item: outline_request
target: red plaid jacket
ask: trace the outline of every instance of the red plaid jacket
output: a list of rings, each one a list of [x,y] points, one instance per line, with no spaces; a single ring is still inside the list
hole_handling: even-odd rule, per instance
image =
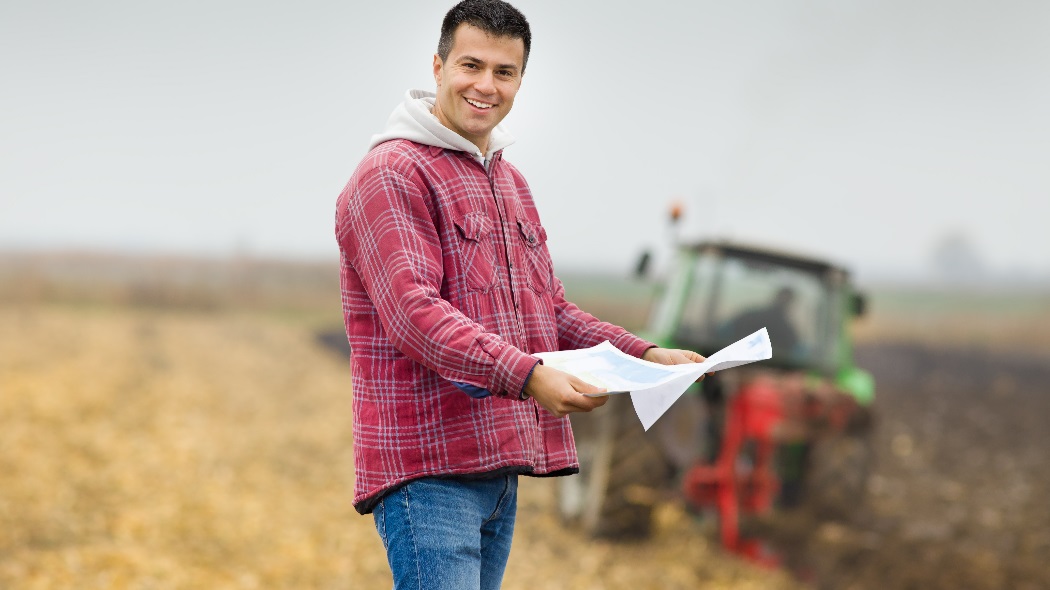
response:
[[[341,252],[342,303],[351,351],[355,480],[354,506],[362,515],[369,512],[385,491],[422,476],[469,476],[513,472],[535,475],[569,474],[579,470],[569,420],[555,417],[530,399],[519,399],[526,380],[539,360],[529,353],[587,347],[608,339],[623,351],[639,357],[651,344],[614,325],[602,322],[565,300],[562,285],[554,275],[544,232],[527,185],[520,173],[497,152],[487,169],[466,153],[396,139],[378,145],[364,158],[338,199],[336,232]],[[486,388],[494,395],[477,400],[458,390],[453,381]]]

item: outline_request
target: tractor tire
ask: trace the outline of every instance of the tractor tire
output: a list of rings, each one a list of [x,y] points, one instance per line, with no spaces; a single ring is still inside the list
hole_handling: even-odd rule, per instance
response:
[[[818,439],[811,448],[808,460],[808,468],[804,481],[804,501],[814,515],[822,519],[846,521],[853,520],[862,513],[866,498],[868,479],[874,465],[873,430],[870,415],[865,408],[858,417],[845,432],[837,433]]]
[[[559,478],[559,504],[561,515],[566,522],[580,527],[588,536],[614,539],[635,539],[647,537],[651,531],[652,511],[672,475],[672,469],[656,443],[648,438],[634,411],[628,395],[614,395],[605,406],[588,415],[573,415],[573,425],[580,465],[580,475]]]

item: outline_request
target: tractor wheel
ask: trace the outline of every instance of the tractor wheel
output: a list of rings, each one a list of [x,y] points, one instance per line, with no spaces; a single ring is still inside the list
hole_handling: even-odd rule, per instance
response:
[[[861,413],[845,432],[831,434],[816,441],[811,448],[808,463],[808,472],[805,477],[805,502],[817,517],[839,520],[852,520],[861,510],[865,501],[868,478],[874,463],[874,452],[872,440],[872,428],[870,415],[866,409],[860,409]]]
[[[589,415],[574,416],[574,432],[580,463],[580,475],[559,478],[559,503],[562,516],[567,521],[578,525],[590,536],[610,538],[641,538],[650,534],[652,509],[671,474],[670,466],[654,441],[648,439],[627,395],[614,395],[606,405]]]

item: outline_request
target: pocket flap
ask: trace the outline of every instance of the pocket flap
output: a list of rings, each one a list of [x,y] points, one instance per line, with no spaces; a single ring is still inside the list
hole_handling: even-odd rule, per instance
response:
[[[485,236],[491,233],[491,223],[487,216],[483,213],[477,212],[463,214],[465,215],[453,221],[463,238],[471,241],[478,242]]]
[[[529,247],[538,247],[547,241],[547,234],[541,224],[523,219],[518,218],[517,222],[521,235],[523,239]]]

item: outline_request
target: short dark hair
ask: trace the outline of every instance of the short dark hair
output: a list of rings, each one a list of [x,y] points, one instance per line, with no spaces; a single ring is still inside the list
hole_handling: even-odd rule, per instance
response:
[[[454,32],[462,24],[468,24],[478,28],[493,36],[521,39],[524,44],[523,73],[529,57],[531,42],[531,32],[529,24],[524,15],[510,4],[501,0],[463,0],[451,8],[443,19],[437,53],[444,63],[452,49]]]

